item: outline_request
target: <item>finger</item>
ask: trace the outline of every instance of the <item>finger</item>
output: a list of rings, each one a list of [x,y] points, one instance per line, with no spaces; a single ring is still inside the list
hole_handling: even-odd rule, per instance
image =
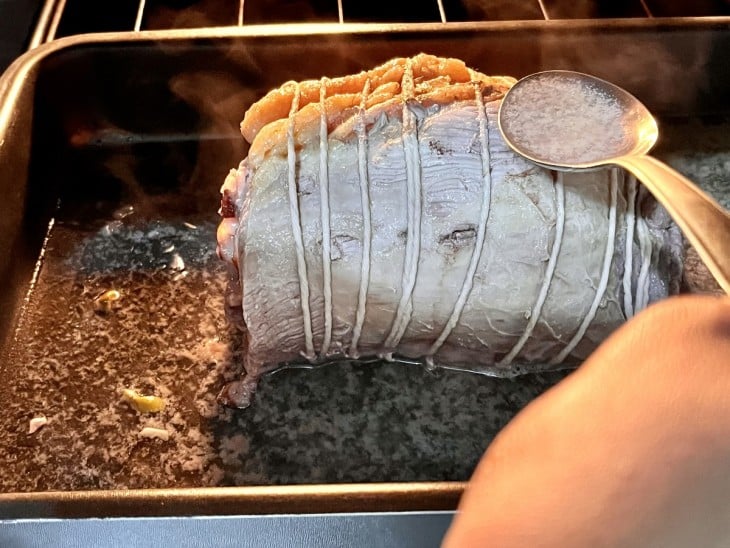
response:
[[[669,300],[642,313],[603,344],[578,371],[526,407],[497,437],[481,461],[460,504],[459,512],[445,540],[445,546],[630,546],[661,539],[669,544],[696,541],[698,536],[730,537],[730,426],[730,300],[705,297],[687,297]]]

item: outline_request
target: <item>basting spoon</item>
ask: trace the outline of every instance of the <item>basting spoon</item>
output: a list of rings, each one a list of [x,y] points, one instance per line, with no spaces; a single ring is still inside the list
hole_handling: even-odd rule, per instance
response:
[[[658,128],[655,120],[645,106],[631,94],[610,82],[579,72],[555,70],[535,73],[520,80],[504,95],[498,117],[500,131],[505,141],[514,151],[533,162],[550,169],[565,171],[591,170],[613,165],[623,168],[636,176],[664,207],[675,221],[723,290],[730,295],[730,214],[692,182],[665,164],[648,154],[658,139]]]

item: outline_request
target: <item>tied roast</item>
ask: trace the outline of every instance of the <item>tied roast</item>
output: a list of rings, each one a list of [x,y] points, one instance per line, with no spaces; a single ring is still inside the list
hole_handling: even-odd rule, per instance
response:
[[[666,213],[634,178],[615,168],[583,173],[555,173],[532,164],[512,152],[502,140],[496,123],[500,100],[515,80],[509,77],[489,77],[465,66],[462,61],[422,54],[411,58],[398,58],[356,75],[283,84],[249,108],[240,127],[250,146],[247,158],[229,174],[222,188],[222,222],[218,231],[218,254],[229,265],[230,279],[227,307],[245,330],[245,379],[225,392],[230,404],[247,406],[259,376],[283,364],[362,358],[399,359],[502,376],[577,365],[620,324],[652,302],[678,292],[682,271],[683,237]]]

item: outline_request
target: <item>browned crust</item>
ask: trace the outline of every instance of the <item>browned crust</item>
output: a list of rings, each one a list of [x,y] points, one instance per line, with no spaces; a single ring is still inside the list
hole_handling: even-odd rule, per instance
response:
[[[365,83],[369,81],[371,90],[366,99],[366,123],[372,123],[373,119],[382,112],[397,115],[398,105],[402,105],[401,83],[407,62],[407,58],[396,58],[371,70],[348,76],[327,80],[324,107],[327,113],[328,129],[332,131],[350,119],[360,106]],[[424,106],[473,99],[475,93],[474,84],[479,85],[486,101],[496,100],[502,97],[515,81],[512,77],[490,77],[468,68],[461,60],[421,54],[411,58],[414,84],[413,99]],[[281,87],[270,92],[248,109],[241,126],[242,135],[252,144],[249,154],[249,163],[254,170],[268,154],[285,154],[288,119],[297,83],[288,82]],[[299,83],[299,109],[294,118],[295,130],[295,146],[300,147],[317,140],[321,107],[319,103],[321,80],[308,80]]]

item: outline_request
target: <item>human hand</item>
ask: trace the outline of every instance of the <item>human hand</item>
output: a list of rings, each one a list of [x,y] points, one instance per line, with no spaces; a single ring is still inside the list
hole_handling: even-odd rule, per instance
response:
[[[621,327],[575,372],[527,406],[500,433],[486,451],[463,495],[456,517],[444,541],[443,547],[591,547],[595,546],[646,547],[730,546],[730,298],[682,295],[654,304]]]

